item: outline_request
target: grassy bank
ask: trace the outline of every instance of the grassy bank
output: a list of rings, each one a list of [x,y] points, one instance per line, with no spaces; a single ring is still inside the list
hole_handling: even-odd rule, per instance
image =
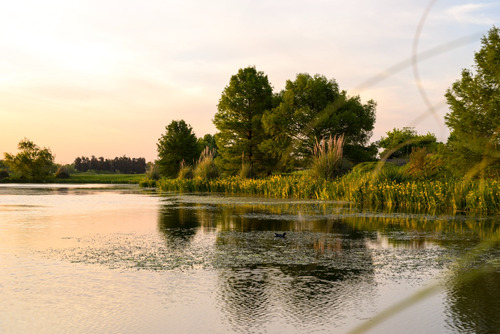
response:
[[[71,174],[69,178],[60,178],[52,177],[36,183],[46,183],[69,184],[83,184],[87,183],[108,184],[139,184],[142,179],[144,178],[145,174],[107,174],[85,173],[74,173],[76,174]],[[31,183],[30,180],[5,179],[1,181],[4,183]]]
[[[312,199],[348,201],[364,206],[413,211],[436,212],[468,212],[482,214],[500,214],[500,180],[471,180],[427,181],[395,181],[383,176],[373,177],[369,174],[363,175],[355,175],[349,174],[334,181],[324,181],[305,176],[274,176],[263,179],[240,179],[236,177],[222,178],[209,181],[198,179],[181,180],[177,179],[163,179],[156,182],[156,186],[163,191],[196,192],[215,192],[219,193],[256,195],[279,198]]]
[[[138,184],[144,178],[145,174],[90,174],[81,173],[77,174],[73,174],[67,179],[61,179],[57,180],[57,183],[99,183],[122,184]]]

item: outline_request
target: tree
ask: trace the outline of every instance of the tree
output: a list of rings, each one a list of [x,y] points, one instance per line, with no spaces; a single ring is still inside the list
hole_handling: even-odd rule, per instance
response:
[[[436,152],[438,144],[435,134],[429,133],[425,135],[418,135],[413,127],[403,127],[402,129],[396,128],[386,133],[387,137],[383,137],[378,141],[378,146],[383,149],[380,155],[382,158],[389,159],[408,159],[414,148],[426,148],[428,152]]]
[[[375,102],[371,100],[362,105],[359,96],[349,97],[345,91],[340,91],[337,82],[333,79],[329,80],[320,74],[313,77],[306,73],[297,74],[295,81],[288,80],[285,89],[280,93],[281,100],[278,106],[272,110],[266,112],[263,118],[263,124],[265,131],[272,137],[261,145],[262,150],[278,158],[284,165],[299,164],[307,164],[317,140],[344,135],[344,153],[347,158],[358,160],[361,151],[366,148],[368,141],[371,136],[375,120]]]
[[[25,179],[29,178],[33,181],[39,181],[50,175],[54,168],[54,157],[49,148],[41,148],[33,142],[25,138],[19,142],[18,147],[20,151],[18,154],[14,155],[8,153],[4,153],[5,158],[4,162],[15,175],[21,178]]]
[[[500,28],[494,27],[481,40],[482,47],[479,52],[475,53],[475,60],[474,71],[463,68],[461,79],[457,80],[447,91],[445,95],[448,104],[451,110],[445,117],[446,124],[451,130],[447,145],[455,168],[461,172],[473,168],[477,171],[486,169],[493,173],[500,173],[500,32]]]
[[[183,120],[177,121],[173,120],[166,128],[166,133],[161,136],[157,144],[157,149],[159,158],[157,162],[160,174],[173,178],[177,176],[180,168],[180,163],[184,160],[186,163],[191,164],[197,159],[199,154],[196,136],[194,135],[192,127]]]
[[[224,89],[218,104],[218,108],[213,121],[219,132],[215,135],[219,155],[217,159],[221,168],[227,173],[234,174],[241,168],[243,158],[245,163],[249,164],[253,173],[264,173],[268,167],[266,163],[267,159],[259,148],[259,146],[265,138],[261,120],[263,113],[273,107],[273,92],[267,77],[263,72],[257,71],[255,67],[249,67],[239,70],[237,74],[232,76],[228,85]]]
[[[217,147],[216,143],[215,136],[208,134],[204,135],[204,136],[197,139],[199,154],[200,155],[206,150],[204,149],[208,147],[208,148],[215,158],[217,155]]]

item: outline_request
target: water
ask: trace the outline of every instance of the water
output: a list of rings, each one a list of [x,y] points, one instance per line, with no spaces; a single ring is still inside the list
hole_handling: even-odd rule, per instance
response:
[[[133,186],[73,185],[0,185],[0,333],[346,333],[365,323],[387,308],[436,283],[441,288],[369,330],[368,333],[500,333],[500,265],[498,244],[487,244],[499,231],[499,217],[477,218],[363,211],[342,203],[310,201],[290,201],[260,198],[199,195],[159,194]],[[488,246],[477,257],[465,262],[464,257],[479,244]],[[287,232],[286,238],[274,238],[274,232]]]

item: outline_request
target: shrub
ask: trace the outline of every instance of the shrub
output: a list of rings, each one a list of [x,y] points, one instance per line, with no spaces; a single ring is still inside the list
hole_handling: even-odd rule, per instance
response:
[[[206,180],[210,180],[219,177],[219,172],[217,167],[214,161],[214,151],[207,146],[202,152],[193,173],[194,174],[194,178]]]
[[[330,137],[327,141],[323,139],[320,142],[316,141],[313,153],[313,157],[311,171],[312,176],[327,180],[332,180],[340,174],[343,166],[343,155],[344,135],[337,137]]]
[[[238,175],[240,179],[245,179],[252,178],[252,167],[250,163],[243,163]]]
[[[419,180],[435,178],[435,177],[444,172],[444,162],[442,158],[437,154],[428,154],[426,148],[413,148],[412,152],[410,155],[410,160],[408,164],[404,167],[403,172],[406,175],[410,176],[411,178]]]
[[[192,179],[193,177],[193,169],[191,166],[187,165],[186,165],[184,160],[182,160],[180,164],[180,167],[178,175],[178,179],[182,180],[185,179]]]
[[[147,179],[154,180],[158,180],[160,179],[160,175],[158,167],[156,164],[151,163],[145,175]]]
[[[0,179],[7,178],[9,177],[9,174],[7,170],[0,170]]]
[[[65,166],[59,166],[55,174],[56,177],[59,178],[69,178],[70,176],[70,174],[67,167]]]

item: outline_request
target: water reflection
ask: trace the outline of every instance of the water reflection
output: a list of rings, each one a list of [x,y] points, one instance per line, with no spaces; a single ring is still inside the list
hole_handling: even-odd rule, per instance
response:
[[[185,247],[192,240],[198,229],[201,225],[198,219],[195,211],[187,208],[172,209],[168,204],[160,209],[158,217],[158,226],[159,230],[165,237],[169,245],[175,245],[175,247]]]
[[[500,271],[493,268],[489,268],[485,270],[473,273],[471,278],[465,281],[460,277],[455,277],[447,289],[449,301],[448,306],[448,312],[450,316],[449,326],[454,330],[458,332],[469,333],[498,333],[500,330],[500,319],[499,315],[500,307]]]
[[[12,191],[0,186],[0,290],[7,290],[10,302],[0,302],[0,327],[13,302],[20,309],[19,298],[29,303],[35,299],[27,295],[26,275],[37,278],[41,273],[51,288],[40,289],[64,295],[66,285],[58,289],[59,280],[51,278],[54,263],[63,264],[65,281],[74,281],[84,288],[74,294],[86,294],[91,282],[85,280],[85,272],[95,270],[114,277],[128,277],[125,286],[134,281],[134,295],[161,296],[160,312],[149,312],[152,322],[164,321],[165,312],[175,328],[182,328],[186,321],[197,332],[204,331],[204,325],[191,321],[191,314],[175,313],[181,304],[187,310],[204,299],[207,313],[222,321],[211,328],[218,332],[344,332],[402,298],[407,290],[415,291],[453,266],[456,260],[483,241],[499,234],[498,218],[457,217],[363,211],[334,202],[290,201],[246,197],[200,196],[169,194],[165,196],[146,194],[137,189],[104,187],[100,189],[74,186],[33,187],[23,186]],[[487,262],[491,269],[467,282],[460,278],[444,282],[444,291],[426,312],[446,315],[446,323],[439,326],[440,332],[494,332],[500,325],[496,315],[500,313],[500,251],[497,243],[466,268],[467,272]],[[420,321],[414,331],[429,332],[425,321]],[[22,265],[28,256],[31,263],[42,263],[39,267]],[[418,311],[410,316],[424,320],[426,314]],[[274,232],[287,232],[286,238],[274,238]],[[402,333],[405,329],[403,320],[395,330]],[[140,289],[150,281],[148,291]],[[123,306],[130,301],[123,296]],[[150,305],[145,298],[141,303]]]
[[[385,275],[385,280],[399,280],[418,277],[424,280],[433,279],[437,273],[484,239],[498,233],[499,226],[497,220],[468,217],[437,217],[428,215],[363,212],[334,203],[302,202],[283,203],[279,201],[267,200],[194,196],[184,196],[161,208],[158,224],[168,243],[188,247],[198,232],[213,233],[213,242],[208,267],[218,270],[218,298],[223,309],[230,317],[231,323],[237,328],[259,327],[278,316],[297,322],[329,324],[343,322],[348,316],[342,310],[353,309],[355,301],[363,300],[369,304],[375,301],[374,288],[377,275]],[[482,333],[500,326],[494,315],[500,310],[500,305],[491,303],[491,296],[500,296],[500,275],[497,271],[465,284],[453,283],[449,293],[449,327],[460,332],[478,329]],[[273,237],[275,232],[287,232],[287,237],[283,239]]]
[[[173,248],[184,247],[188,253],[196,234],[209,227],[215,236],[214,247],[208,266],[218,270],[218,298],[222,307],[236,328],[259,326],[280,314],[300,322],[329,321],[335,318],[332,314],[333,309],[342,309],[344,304],[357,298],[368,298],[374,293],[370,286],[374,280],[374,269],[372,256],[365,242],[374,237],[373,233],[366,233],[353,228],[336,217],[323,215],[323,207],[304,204],[284,206],[249,204],[244,205],[212,203],[181,203],[174,201],[161,208],[158,221],[159,229]],[[283,239],[274,237],[274,231],[287,231],[287,237]],[[340,311],[336,320],[346,317]]]

